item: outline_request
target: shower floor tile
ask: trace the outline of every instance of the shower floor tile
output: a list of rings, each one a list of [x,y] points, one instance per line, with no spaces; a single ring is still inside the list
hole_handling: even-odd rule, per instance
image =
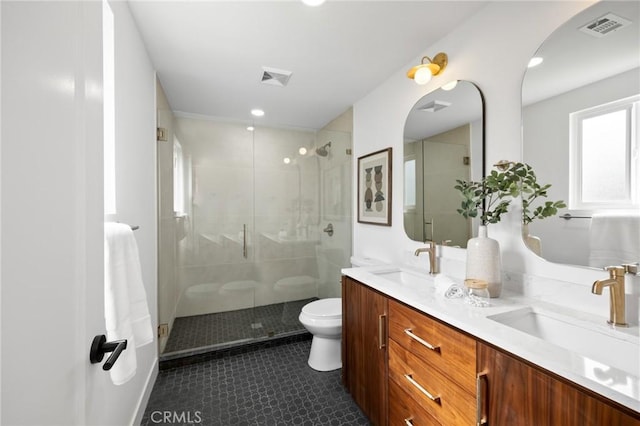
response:
[[[313,298],[227,312],[176,318],[172,331],[163,354],[168,354],[200,348],[259,338],[270,337],[304,330],[304,326],[298,321],[298,316],[302,307],[307,303],[317,299]]]
[[[368,421],[341,384],[341,369],[330,372],[318,372],[310,368],[307,363],[311,340],[306,340],[233,355],[196,364],[160,371],[140,425],[145,426],[161,423],[168,424],[238,425],[369,425]]]

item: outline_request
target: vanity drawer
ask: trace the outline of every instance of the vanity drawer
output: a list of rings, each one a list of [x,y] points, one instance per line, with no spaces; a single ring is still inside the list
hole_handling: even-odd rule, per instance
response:
[[[441,423],[434,418],[416,401],[410,396],[394,381],[390,379],[389,384],[389,426],[441,426]]]
[[[445,376],[455,381],[464,389],[471,393],[475,393],[476,373],[476,345],[475,340],[425,315],[394,300],[389,300],[389,338],[395,341],[407,350],[421,358],[430,366],[440,371]]]
[[[390,381],[394,382],[430,415],[444,425],[468,425],[475,424],[476,416],[476,399],[472,393],[467,392],[451,381],[439,371],[427,364],[420,358],[410,353],[394,341],[389,340],[389,373]]]

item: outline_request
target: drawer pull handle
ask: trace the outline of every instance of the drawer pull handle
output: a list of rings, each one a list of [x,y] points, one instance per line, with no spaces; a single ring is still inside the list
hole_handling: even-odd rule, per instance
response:
[[[421,392],[431,400],[438,404],[440,404],[440,398],[439,396],[435,396],[435,397],[430,393],[416,381],[414,380],[410,374],[405,374],[404,377],[414,386]]]
[[[382,349],[386,347],[386,337],[384,332],[386,315],[382,314],[384,315],[379,315],[379,327],[378,329],[379,349]]]
[[[412,332],[412,329],[409,328],[404,330],[404,333],[408,335],[411,338],[415,340],[429,349],[436,352],[440,352],[440,347],[438,346],[434,346],[429,343]]]
[[[408,426],[413,426],[413,423],[411,418],[406,418],[405,420],[404,418],[405,425]]]
[[[483,372],[477,375],[476,382],[476,417],[476,426],[487,424],[487,419],[483,415],[484,401],[483,390],[484,388],[482,384],[483,380],[486,380],[486,373]]]

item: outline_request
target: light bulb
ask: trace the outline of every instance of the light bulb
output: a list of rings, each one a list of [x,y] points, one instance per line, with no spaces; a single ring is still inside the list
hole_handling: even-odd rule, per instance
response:
[[[300,147],[299,150],[299,154],[303,156],[307,154],[307,149],[304,147]]]
[[[286,164],[290,164],[291,160],[289,157],[286,157],[283,159],[283,163]]]
[[[431,80],[432,76],[431,70],[426,66],[422,67],[420,67],[415,73],[414,77],[414,81],[419,85],[423,85],[427,83]]]

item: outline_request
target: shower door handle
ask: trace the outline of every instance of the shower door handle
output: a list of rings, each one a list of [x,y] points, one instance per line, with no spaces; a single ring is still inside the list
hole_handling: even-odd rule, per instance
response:
[[[243,256],[246,260],[248,256],[247,243],[247,225],[245,224],[243,224],[243,240],[242,242],[243,246],[242,250]]]

